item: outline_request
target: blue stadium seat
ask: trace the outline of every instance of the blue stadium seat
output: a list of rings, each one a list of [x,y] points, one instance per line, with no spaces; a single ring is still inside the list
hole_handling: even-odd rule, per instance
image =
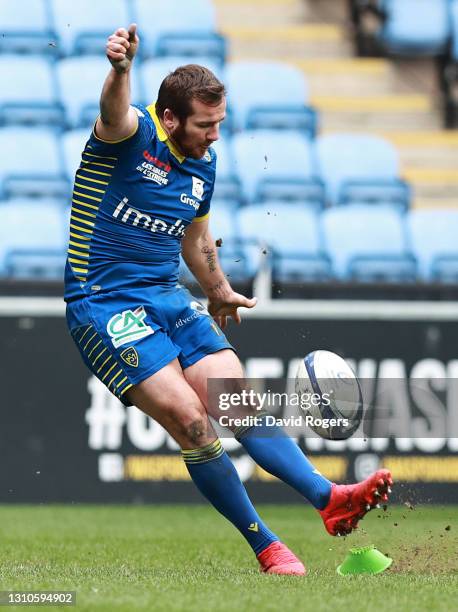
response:
[[[389,53],[404,55],[439,55],[446,50],[450,34],[449,7],[449,0],[382,0],[380,7],[386,16],[384,24],[379,36],[384,47]]]
[[[324,188],[315,170],[315,163],[311,142],[298,132],[290,131],[260,130],[242,132],[234,136],[232,140],[234,158],[237,172],[242,184],[242,194],[247,201],[286,200],[297,200],[316,208],[322,208],[324,199]]]
[[[236,205],[241,204],[241,185],[236,173],[234,160],[232,156],[232,151],[228,140],[223,136],[212,145],[217,154],[216,175],[214,194],[215,198],[220,199],[231,200]]]
[[[357,204],[330,209],[323,213],[323,227],[326,248],[332,259],[336,274],[339,279],[347,281],[355,280],[365,282],[413,282],[416,278],[417,267],[415,258],[409,249],[402,215],[390,205],[375,207],[370,205]]]
[[[0,0],[0,29],[2,36],[0,36],[0,53],[28,53],[55,54],[58,43],[56,33],[52,28],[50,16],[48,10],[47,0],[23,0],[20,4],[7,0]]]
[[[280,62],[241,61],[227,64],[225,80],[228,88],[229,101],[236,129],[278,129],[301,129],[313,138],[316,130],[316,112],[310,107],[305,106],[308,96],[308,90],[303,73],[299,69],[289,64]]]
[[[379,137],[364,134],[336,133],[319,137],[316,144],[319,172],[325,182],[328,201],[332,204],[343,204],[359,202],[368,203],[390,202],[401,210],[405,210],[409,206],[410,190],[407,184],[399,178],[399,164],[397,151],[390,143]]]
[[[0,124],[49,124],[58,127],[63,127],[65,117],[63,108],[58,100],[52,67],[44,57],[7,54],[0,54],[0,80],[5,86],[0,89]]]
[[[458,62],[458,0],[452,0],[450,7],[451,29],[451,46],[450,51],[453,61]]]
[[[264,204],[247,206],[239,210],[237,218],[240,237],[245,245],[256,244],[255,254],[251,251],[251,260],[254,256],[262,259],[267,257],[272,263],[273,280],[287,282],[304,282],[329,280],[332,276],[332,270],[329,258],[322,248],[322,239],[319,218],[316,212],[298,203],[288,203],[272,201]]]
[[[64,174],[61,152],[57,135],[51,130],[42,128],[35,128],[15,127],[11,126],[0,129],[0,150],[6,152],[0,165],[0,193],[8,197],[37,195],[59,197],[64,197],[68,195],[69,186]]]
[[[64,156],[65,172],[67,177],[71,182],[74,179],[75,173],[81,162],[81,154],[90,136],[90,129],[86,128],[79,129],[73,130],[67,132],[62,135],[62,145]]]
[[[66,110],[67,123],[72,127],[92,127],[99,113],[99,102],[103,84],[109,72],[109,63],[105,57],[89,56],[69,58],[59,61],[56,66],[60,95]],[[131,93],[133,102],[139,102],[142,98],[137,70],[133,69],[132,74],[132,81]]]
[[[67,237],[67,229],[65,223],[65,217],[61,203],[57,201],[45,199],[38,199],[16,198],[0,204],[0,217],[2,221],[0,225],[0,275],[5,276],[23,277],[62,278]]]
[[[426,281],[436,281],[458,283],[458,211],[453,209],[435,209],[428,210],[415,210],[410,212],[407,218],[410,239],[413,251],[419,261],[419,271],[422,279]]]
[[[151,0],[133,0],[135,18],[139,26],[141,41],[141,53],[146,56],[168,55],[209,56],[220,62],[224,61],[226,50],[225,40],[215,32],[216,25],[214,5],[210,0],[169,0],[166,6],[152,11]]]
[[[174,71],[177,67],[192,63],[203,65],[208,68],[219,78],[221,70],[219,65],[207,57],[197,57],[191,58],[184,56],[168,56],[144,61],[140,68],[143,90],[147,98],[146,102],[150,103],[155,101],[161,84],[163,80],[169,73]]]
[[[50,0],[51,4],[55,27],[60,37],[62,51],[65,55],[76,54],[105,54],[105,45],[107,37],[120,27],[126,27],[132,22],[128,3],[124,0],[78,0],[74,2],[67,0]]]

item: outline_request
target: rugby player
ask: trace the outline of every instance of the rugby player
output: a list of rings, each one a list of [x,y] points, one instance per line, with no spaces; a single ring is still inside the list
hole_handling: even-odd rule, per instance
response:
[[[261,570],[268,573],[304,575],[304,565],[263,522],[253,506],[208,417],[211,412],[207,396],[207,378],[243,378],[242,366],[223,332],[229,317],[240,324],[239,308],[254,308],[257,302],[233,291],[220,267],[215,246],[209,231],[209,212],[215,177],[216,154],[210,145],[217,140],[226,109],[225,88],[207,68],[195,65],[181,66],[163,80],[155,104],[145,107],[130,104],[130,72],[139,44],[135,23],[127,29],[121,28],[108,38],[105,54],[112,65],[101,94],[100,114],[84,150],[74,183],[65,289],[68,328],[88,368],[126,405],[134,405],[161,424],[178,443],[191,478],[204,496],[243,534],[259,560]],[[320,513],[330,535],[349,533],[369,509],[388,496],[391,475],[382,469],[360,484],[334,485],[317,471],[294,442],[279,428],[269,427],[268,437],[262,427],[239,429],[235,435],[255,462],[300,492]],[[180,252],[208,298],[208,311],[177,281]]]

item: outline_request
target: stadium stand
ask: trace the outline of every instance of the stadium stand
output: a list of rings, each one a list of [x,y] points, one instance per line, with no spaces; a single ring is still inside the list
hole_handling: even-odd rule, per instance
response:
[[[353,21],[355,25],[357,46],[360,55],[367,55],[388,54],[413,57],[418,56],[438,56],[445,52],[449,41],[450,29],[449,0],[353,0],[351,4]]]
[[[57,35],[51,24],[51,16],[48,10],[47,0],[27,0],[21,4],[20,11],[17,4],[7,0],[0,0],[0,19],[2,36],[0,36],[0,53],[30,53],[49,54],[54,52],[57,41]]]
[[[93,125],[99,113],[99,105],[100,93],[107,74],[107,59],[102,56],[87,55],[83,56],[67,58],[58,62],[56,67],[58,84],[61,98],[65,106],[66,112],[66,120],[70,128],[74,128]],[[132,70],[132,98],[138,101],[142,99],[138,70]]]
[[[399,160],[395,149],[390,143],[381,138],[365,134],[336,133],[319,137],[316,144],[319,172],[326,186],[327,199],[330,204],[346,204],[350,202],[383,203],[390,202],[401,209],[408,208],[410,197],[408,185],[398,177],[399,173]]]
[[[0,93],[0,124],[46,124],[62,127],[64,123],[64,109],[58,98],[53,69],[48,60],[40,56],[30,56],[14,54],[1,54],[0,59],[0,76],[1,82],[8,85],[1,88]]]
[[[42,198],[17,198],[4,202],[0,202],[0,273],[5,276],[41,278],[57,278],[62,277],[65,260],[66,243],[68,232],[65,221],[65,214],[59,201]]]
[[[180,0],[170,0],[167,4],[167,10],[154,11],[154,19],[151,14],[152,9],[150,0],[133,0],[133,14],[135,19],[140,26],[140,34],[142,41],[141,54],[146,57],[168,55],[203,56],[207,56],[223,64],[226,54],[226,43],[224,38],[216,32],[215,11],[211,0],[188,0],[184,3]]]
[[[416,260],[409,249],[402,215],[390,206],[380,205],[376,207],[362,203],[329,209],[323,213],[323,221],[324,238],[327,250],[331,257],[337,278],[348,281],[353,280],[364,282],[412,282],[416,280],[417,274]]]
[[[419,263],[419,272],[422,279],[427,282],[436,281],[447,283],[458,283],[458,211],[447,209],[435,209],[433,210],[416,210],[409,213],[407,220],[410,241],[414,253]]]
[[[64,156],[65,172],[68,179],[73,180],[75,173],[81,162],[81,154],[90,135],[90,131],[87,127],[65,132],[62,136],[62,145]]]
[[[450,36],[449,5],[449,0],[381,0],[380,7],[384,17],[384,23],[379,35],[381,41],[387,52],[396,54],[413,55],[439,55],[445,51]]]
[[[104,55],[106,38],[122,24],[128,24],[132,21],[128,2],[124,0],[79,0],[73,3],[66,0],[50,0],[54,25],[59,37],[60,49],[62,55],[95,54]]]
[[[229,206],[238,206],[241,202],[241,185],[236,173],[236,170],[231,148],[228,139],[221,135],[221,138],[212,145],[217,155],[217,169],[214,194],[215,199],[229,200]]]
[[[452,200],[454,184],[453,168],[423,168],[429,147],[453,147],[453,141],[438,131],[433,112],[418,96],[411,103],[406,96],[367,97],[366,74],[394,88],[384,60],[351,59],[342,36],[337,42],[340,25],[306,24],[298,37],[287,6],[265,8],[274,26],[265,25],[262,37],[253,30],[249,40],[240,28],[230,30],[234,61],[225,65],[227,40],[217,32],[215,8],[210,0],[172,0],[166,11],[156,11],[152,20],[150,0],[83,0],[73,4],[60,0],[25,0],[22,8],[29,18],[25,20],[13,4],[0,0],[1,30],[7,35],[0,38],[0,76],[8,85],[0,93],[0,146],[7,152],[0,165],[0,197],[17,199],[24,196],[59,198],[61,209],[69,202],[69,187],[96,116],[101,88],[108,70],[104,50],[106,36],[122,23],[138,22],[142,44],[133,75],[132,101],[152,103],[162,78],[175,67],[190,61],[206,65],[225,81],[229,94],[228,120],[222,125],[223,137],[214,146],[219,159],[212,218],[212,231],[224,240],[219,254],[230,277],[251,281],[258,270],[271,264],[275,280],[312,282],[329,279],[390,279],[400,283],[415,277],[414,264],[404,235],[402,213],[414,205],[411,186],[401,179],[399,152],[403,155],[402,175],[415,180],[416,200],[435,205],[435,193]],[[444,54],[447,32],[458,32],[458,0],[414,0],[389,0],[359,0],[352,3],[355,22],[362,27],[361,14],[369,11],[377,24],[373,32],[383,54]],[[417,246],[428,237],[417,238],[417,218],[435,218],[432,211],[415,210],[407,215],[409,231],[422,279],[457,282],[453,248],[445,248],[438,262],[425,264]],[[443,79],[450,117],[457,117],[458,34],[453,35]],[[361,74],[363,96],[342,97],[329,75],[346,70],[352,70],[347,82]],[[338,219],[355,239],[359,227],[356,260],[347,255],[345,240],[333,232],[333,218]],[[24,274],[31,257],[25,251],[8,255],[8,274]],[[363,239],[363,221],[369,223],[368,237],[383,213],[386,222],[380,222],[380,239]],[[51,276],[56,273],[52,243],[40,261],[48,262]],[[455,228],[453,214],[441,209],[437,227],[447,228],[446,217],[451,214],[450,228]],[[396,133],[386,129],[382,118],[397,113]],[[327,46],[342,57],[331,59],[314,55],[316,44],[324,57]],[[327,133],[316,140],[317,108]],[[387,250],[371,253],[369,247],[380,245],[391,236]],[[283,214],[266,219],[265,210],[280,208]],[[236,235],[238,230],[251,244],[242,246]],[[267,246],[267,254],[260,256],[259,239]],[[246,218],[248,225],[237,230],[235,222]],[[323,240],[322,222],[331,227]],[[328,206],[345,205],[340,208],[320,213]],[[218,4],[218,15],[230,14]],[[252,51],[254,43],[262,45],[257,53]],[[321,8],[307,3],[312,12]],[[253,8],[253,24],[259,20]],[[259,227],[249,220],[258,218]],[[403,128],[409,122],[410,133]]]
[[[270,200],[298,200],[315,208],[321,208],[323,204],[324,189],[321,181],[317,176],[314,161],[312,143],[299,132],[291,131],[261,130],[251,130],[237,134],[233,137],[232,144],[237,173],[241,182],[243,197],[248,202]]]
[[[239,61],[228,64],[225,73],[225,80],[228,90],[228,102],[231,108],[235,129],[279,128],[304,130],[311,137],[315,136],[317,119],[314,109],[305,104],[308,99],[308,89],[303,73],[295,67],[282,62]]]
[[[237,216],[238,233],[242,239],[247,260],[252,261],[269,259],[272,264],[273,280],[281,282],[296,282],[325,281],[333,277],[329,258],[322,248],[321,230],[319,217],[316,212],[298,203],[272,202],[257,204],[240,209]]]
[[[64,174],[60,149],[60,143],[57,136],[52,129],[33,127],[28,128],[11,126],[0,129],[0,149],[8,154],[2,156],[2,162],[0,166],[0,192],[3,197],[28,196],[42,196],[67,197],[69,186]]]
[[[193,63],[204,65],[221,79],[221,68],[218,63],[206,57],[170,56],[147,60],[142,63],[140,70],[142,81],[142,89],[146,97],[144,100],[148,104],[155,100],[161,83],[164,78],[178,67],[186,64]]]

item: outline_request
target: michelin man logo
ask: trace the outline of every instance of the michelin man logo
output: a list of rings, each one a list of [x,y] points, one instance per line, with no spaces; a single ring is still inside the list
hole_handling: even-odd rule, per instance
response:
[[[193,176],[192,179],[193,183],[192,188],[192,195],[200,200],[202,200],[204,193],[204,181],[200,179]]]

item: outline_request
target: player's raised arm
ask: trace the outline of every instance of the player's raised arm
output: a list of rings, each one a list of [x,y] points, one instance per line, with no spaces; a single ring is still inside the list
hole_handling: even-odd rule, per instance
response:
[[[182,256],[208,298],[208,311],[223,330],[227,325],[227,317],[231,317],[236,323],[241,323],[241,317],[238,311],[238,307],[253,308],[258,300],[254,298],[250,299],[233,291],[220,266],[218,259],[217,250],[208,228],[208,218],[203,221],[192,224],[187,228],[182,243]]]
[[[100,102],[100,115],[96,124],[96,135],[103,140],[114,141],[126,138],[135,132],[138,122],[138,116],[130,104],[130,73],[133,61],[139,45],[139,40],[136,30],[136,24],[131,24],[128,29],[119,28],[108,38],[106,46],[106,54],[111,64],[112,68],[105,81],[102,91]]]

